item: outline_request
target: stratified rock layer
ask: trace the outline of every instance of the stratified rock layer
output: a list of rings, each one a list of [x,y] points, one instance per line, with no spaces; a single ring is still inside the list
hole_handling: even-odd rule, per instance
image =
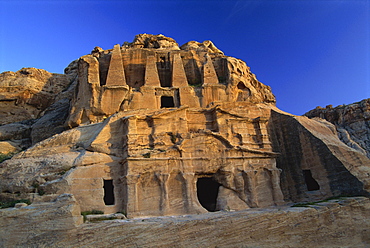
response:
[[[0,124],[2,125],[29,119],[37,119],[44,110],[54,102],[55,96],[61,93],[70,83],[70,81],[66,75],[57,74],[53,74],[41,69],[29,68],[24,68],[16,72],[5,72],[0,74]]]
[[[31,145],[60,132],[66,130],[64,125],[70,108],[69,103],[76,83],[76,62],[72,62],[66,69],[66,74],[62,74],[50,73],[42,69],[28,68],[24,68],[16,72],[4,72],[0,74],[0,142],[13,142],[17,150],[22,150],[27,148]],[[0,150],[0,153],[6,154],[7,150]]]
[[[369,247],[370,243],[370,204],[367,198],[356,197],[334,200],[309,206],[296,208],[285,207],[262,209],[252,209],[235,212],[222,212],[173,217],[161,217],[144,219],[122,220],[115,220],[83,224],[75,226],[82,217],[74,214],[73,205],[69,202],[59,201],[48,206],[39,204],[14,209],[0,210],[0,217],[5,221],[0,222],[0,246],[5,247],[262,247],[266,248],[275,247]],[[64,210],[65,214],[59,216]]]
[[[325,108],[317,107],[316,109],[312,110],[305,114],[307,116],[310,118],[318,117],[326,120],[330,122],[335,125],[338,133],[339,138],[346,144],[350,147],[366,155],[370,158],[370,99],[366,99],[359,102],[347,105],[341,105],[334,108],[332,106],[328,106]]]
[[[270,128],[273,150],[281,154],[277,158],[277,167],[282,170],[281,179],[281,184],[286,201],[313,201],[339,195],[360,195],[367,194],[364,190],[370,191],[370,168],[369,159],[361,153],[349,147],[338,139],[335,126],[328,122],[323,120],[311,120],[306,117],[292,115],[276,109],[272,111]]]

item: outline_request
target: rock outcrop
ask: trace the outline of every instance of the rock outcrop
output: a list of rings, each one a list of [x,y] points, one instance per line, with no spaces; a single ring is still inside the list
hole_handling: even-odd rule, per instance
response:
[[[10,143],[14,144],[15,151],[19,151],[25,149],[38,142],[53,135],[66,130],[64,123],[68,115],[70,106],[69,104],[77,81],[76,66],[78,66],[74,60],[66,69],[66,73],[62,74],[50,73],[42,69],[28,68],[24,68],[16,72],[4,72],[0,74],[0,142]],[[5,153],[8,151],[1,149],[0,153]]]
[[[264,248],[279,247],[313,247],[370,247],[370,203],[368,198],[360,197],[332,200],[303,207],[279,207],[263,209],[251,209],[234,212],[221,212],[193,215],[120,220],[109,220],[75,226],[79,220],[73,204],[63,205],[69,202],[59,200],[48,205],[34,204],[30,206],[0,210],[0,247],[7,247],[201,247],[260,247]]]
[[[300,202],[305,201],[314,201],[340,195],[367,195],[370,190],[370,160],[363,154],[349,147],[338,138],[334,125],[324,120],[318,119],[309,119],[306,117],[292,115],[276,109],[271,113],[270,129],[273,147],[274,151],[280,154],[277,158],[277,167],[282,170],[281,179],[281,184],[286,201]]]
[[[49,78],[30,95],[11,97],[11,89],[5,99],[22,99],[2,102],[22,105],[16,113],[32,109],[34,116],[7,118],[0,128],[0,148],[18,152],[13,158],[0,163],[0,201],[28,199],[34,202],[52,203],[62,194],[72,194],[80,211],[100,210],[106,214],[122,212],[129,218],[151,216],[179,215],[270,207],[305,201],[316,201],[342,195],[368,195],[370,190],[370,160],[361,149],[353,149],[338,138],[339,129],[325,120],[294,116],[275,108],[275,98],[270,88],[258,81],[244,61],[224,55],[210,40],[202,43],[191,41],[180,47],[173,39],[160,35],[140,34],[132,42],[114,46],[110,51],[96,47],[92,52],[71,63],[65,70],[65,75],[55,75],[33,69],[31,74],[17,73],[5,73],[2,77],[14,77],[12,82],[9,78],[3,84],[31,79],[36,72],[60,79],[56,84]],[[38,93],[47,99],[31,109]],[[359,117],[357,123],[349,126],[368,124]],[[368,116],[363,112],[359,111],[361,116]]]
[[[73,196],[68,194],[61,194],[55,201],[46,203],[44,202],[36,202],[29,206],[26,204],[18,204],[15,208],[0,209],[0,247],[15,247],[19,246],[28,247],[41,245],[34,242],[40,239],[40,237],[49,237],[49,239],[43,246],[54,247],[53,240],[64,237],[68,237],[68,230],[74,230],[83,223],[83,218],[79,206]],[[35,243],[32,246],[29,242]]]
[[[325,108],[317,107],[317,108],[306,113],[305,116],[312,118],[318,117],[326,120],[334,124],[337,130],[339,138],[347,145],[352,148],[364,154],[370,158],[370,99],[366,99],[359,102],[347,105],[340,105],[334,108],[330,105]]]
[[[54,74],[41,69],[29,68],[24,68],[16,72],[4,72],[0,74],[0,124],[2,125],[30,119],[36,119],[40,117],[42,112],[54,102],[55,96],[65,90],[70,83],[70,81],[66,75]]]
[[[60,121],[65,119],[65,104],[55,103],[32,125],[31,136],[33,147],[3,163],[1,170],[4,180],[0,183],[4,198],[8,194],[24,195],[40,191],[46,194],[39,199],[47,199],[62,193],[73,193],[83,210],[100,209],[107,213],[123,211],[130,217],[152,215],[164,215],[198,213],[226,209],[241,209],[283,204],[283,197],[279,182],[279,171],[274,164],[277,154],[272,151],[266,126],[269,118],[269,105],[275,105],[275,99],[269,88],[258,81],[244,62],[224,55],[212,42],[190,42],[179,48],[176,42],[168,37],[143,34],[136,36],[133,42],[123,46],[117,45],[111,50],[94,49],[91,55],[82,56],[77,63],[78,84],[72,101],[67,124],[72,130],[37,143],[50,134],[44,131],[48,123],[57,133],[61,131]],[[208,190],[213,192],[212,197],[208,196]]]

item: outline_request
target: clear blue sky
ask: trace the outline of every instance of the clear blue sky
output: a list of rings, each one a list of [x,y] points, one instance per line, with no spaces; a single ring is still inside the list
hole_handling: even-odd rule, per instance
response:
[[[261,82],[270,86],[277,99],[277,106],[284,111],[299,115],[318,106],[348,104],[370,97],[370,0],[320,0],[270,0],[240,1],[226,0],[222,1],[188,0],[149,1],[77,0],[7,0],[0,0],[0,71],[16,71],[24,67],[36,67],[52,72],[61,73],[70,62],[90,52],[96,45],[109,50],[116,44],[121,44],[125,41],[132,41],[135,35],[141,33],[162,34],[173,38],[181,45],[191,40],[201,41],[210,40],[227,55],[239,58],[245,61]]]

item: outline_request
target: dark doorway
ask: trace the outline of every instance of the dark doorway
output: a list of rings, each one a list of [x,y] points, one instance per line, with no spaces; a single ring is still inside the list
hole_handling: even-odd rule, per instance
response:
[[[162,96],[161,99],[161,108],[169,108],[174,107],[174,100],[172,96]]]
[[[115,201],[114,196],[114,189],[113,180],[104,180],[104,199],[105,205],[114,205]]]
[[[199,201],[202,206],[210,212],[212,212],[216,211],[217,198],[220,185],[219,183],[214,180],[210,177],[207,177],[203,178],[198,178],[197,183],[197,196]]]
[[[319,184],[317,182],[312,176],[311,170],[303,170],[303,174],[304,174],[305,181],[307,188],[308,191],[312,191],[319,190],[320,188]]]

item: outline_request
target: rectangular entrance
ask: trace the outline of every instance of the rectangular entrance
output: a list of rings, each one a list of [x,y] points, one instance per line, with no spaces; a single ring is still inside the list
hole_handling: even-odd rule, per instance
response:
[[[103,185],[104,191],[104,201],[105,205],[114,205],[115,203],[114,193],[114,189],[113,180],[104,180],[104,187]]]

